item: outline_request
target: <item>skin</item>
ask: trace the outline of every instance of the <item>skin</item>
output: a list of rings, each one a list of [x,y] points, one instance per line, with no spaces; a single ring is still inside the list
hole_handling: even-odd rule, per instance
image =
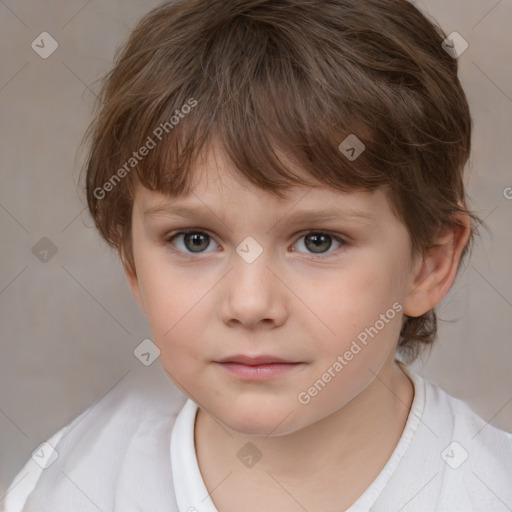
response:
[[[135,197],[132,220],[135,273],[125,263],[125,270],[132,293],[147,317],[153,341],[160,349],[160,363],[173,383],[200,406],[195,425],[196,451],[201,474],[219,512],[275,510],[324,512],[348,508],[374,480],[393,452],[404,428],[414,394],[413,385],[394,360],[404,313],[416,317],[436,306],[454,283],[459,257],[469,238],[470,224],[468,216],[459,215],[463,227],[442,231],[437,245],[423,257],[412,258],[408,233],[404,225],[392,214],[384,191],[344,193],[323,187],[293,187],[282,202],[240,178],[219,148],[214,146],[197,165],[193,194],[173,201],[139,185]],[[242,381],[214,362],[234,354],[267,354],[303,363],[284,375],[263,381]],[[297,396],[310,388],[365,329],[371,326],[397,302],[402,308],[307,404],[300,403]],[[292,224],[289,219],[299,210],[332,208],[359,208],[375,217],[372,221],[342,219]],[[209,213],[200,217],[178,217],[165,213],[143,216],[147,209],[166,203],[205,208]],[[256,260],[248,264],[235,250],[250,235],[264,250]],[[253,467],[245,467],[236,454],[247,442],[252,442],[263,456]],[[187,227],[209,235],[198,253],[184,235],[170,238]],[[332,244],[315,249],[310,232],[326,231]]]

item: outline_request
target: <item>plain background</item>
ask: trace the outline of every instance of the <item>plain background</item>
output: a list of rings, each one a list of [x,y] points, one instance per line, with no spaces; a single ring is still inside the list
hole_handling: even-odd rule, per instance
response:
[[[130,370],[142,365],[133,355],[134,348],[150,334],[145,319],[131,295],[120,263],[95,231],[77,182],[81,163],[77,149],[92,114],[96,80],[110,68],[115,51],[141,16],[161,2],[145,0],[8,0],[0,1],[0,37],[1,45],[0,88],[1,127],[0,176],[0,501],[13,477],[34,450],[44,440],[115,386]],[[438,309],[440,318],[439,339],[431,353],[412,365],[418,372],[469,403],[487,422],[512,431],[512,374],[510,370],[512,315],[512,239],[512,180],[512,72],[510,66],[512,50],[512,3],[508,0],[424,0],[415,4],[439,21],[446,33],[459,32],[470,46],[459,58],[460,76],[471,107],[474,124],[473,153],[465,174],[470,206],[492,229],[492,237],[483,229],[471,259]],[[48,59],[42,59],[30,45],[45,30],[60,46]],[[44,264],[31,250],[45,236],[56,246],[57,253]]]

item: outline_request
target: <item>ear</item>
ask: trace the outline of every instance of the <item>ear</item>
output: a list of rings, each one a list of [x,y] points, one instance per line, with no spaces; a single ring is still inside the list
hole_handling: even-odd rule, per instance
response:
[[[435,307],[448,292],[454,281],[456,276],[461,254],[467,244],[470,235],[471,227],[470,218],[467,214],[456,213],[453,226],[447,227],[440,234],[434,246],[429,249],[426,254],[416,260],[413,270],[408,294],[404,303],[404,314],[413,317],[418,317]]]
[[[133,295],[136,300],[138,304],[140,309],[145,313],[144,302],[141,293],[137,274],[136,273],[136,269],[132,268],[123,254],[121,254],[121,259],[126,277],[128,283]]]

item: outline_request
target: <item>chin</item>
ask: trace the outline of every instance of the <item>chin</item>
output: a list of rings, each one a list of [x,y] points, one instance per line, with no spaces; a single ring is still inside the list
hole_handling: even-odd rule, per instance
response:
[[[289,405],[274,403],[270,403],[268,399],[263,399],[259,400],[241,400],[240,403],[232,403],[221,411],[217,409],[215,416],[225,427],[241,435],[252,436],[277,436],[289,434],[301,428],[295,425],[295,417],[296,409]]]
[[[231,421],[227,420],[222,423],[229,429],[237,434],[249,437],[276,437],[286,435],[294,432],[299,429],[293,426],[287,425],[285,429],[278,423],[283,420],[281,418],[274,421],[268,421],[268,418],[255,417],[254,419],[248,423],[239,421],[239,419],[235,418]]]

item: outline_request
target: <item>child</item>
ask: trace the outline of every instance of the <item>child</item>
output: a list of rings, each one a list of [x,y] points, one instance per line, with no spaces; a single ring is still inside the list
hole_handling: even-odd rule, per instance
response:
[[[405,0],[184,0],[163,4],[146,15],[133,32],[102,86],[97,117],[88,131],[92,146],[85,166],[88,207],[103,238],[119,251],[131,290],[148,321],[153,340],[144,340],[137,355],[146,366],[158,356],[162,371],[151,384],[128,377],[40,447],[12,483],[6,498],[6,511],[226,512],[439,511],[512,511],[512,435],[485,422],[466,405],[408,367],[437,336],[435,308],[450,289],[477,230],[478,217],[466,209],[462,171],[470,154],[471,120],[467,101],[457,76],[457,57],[443,31]]]

